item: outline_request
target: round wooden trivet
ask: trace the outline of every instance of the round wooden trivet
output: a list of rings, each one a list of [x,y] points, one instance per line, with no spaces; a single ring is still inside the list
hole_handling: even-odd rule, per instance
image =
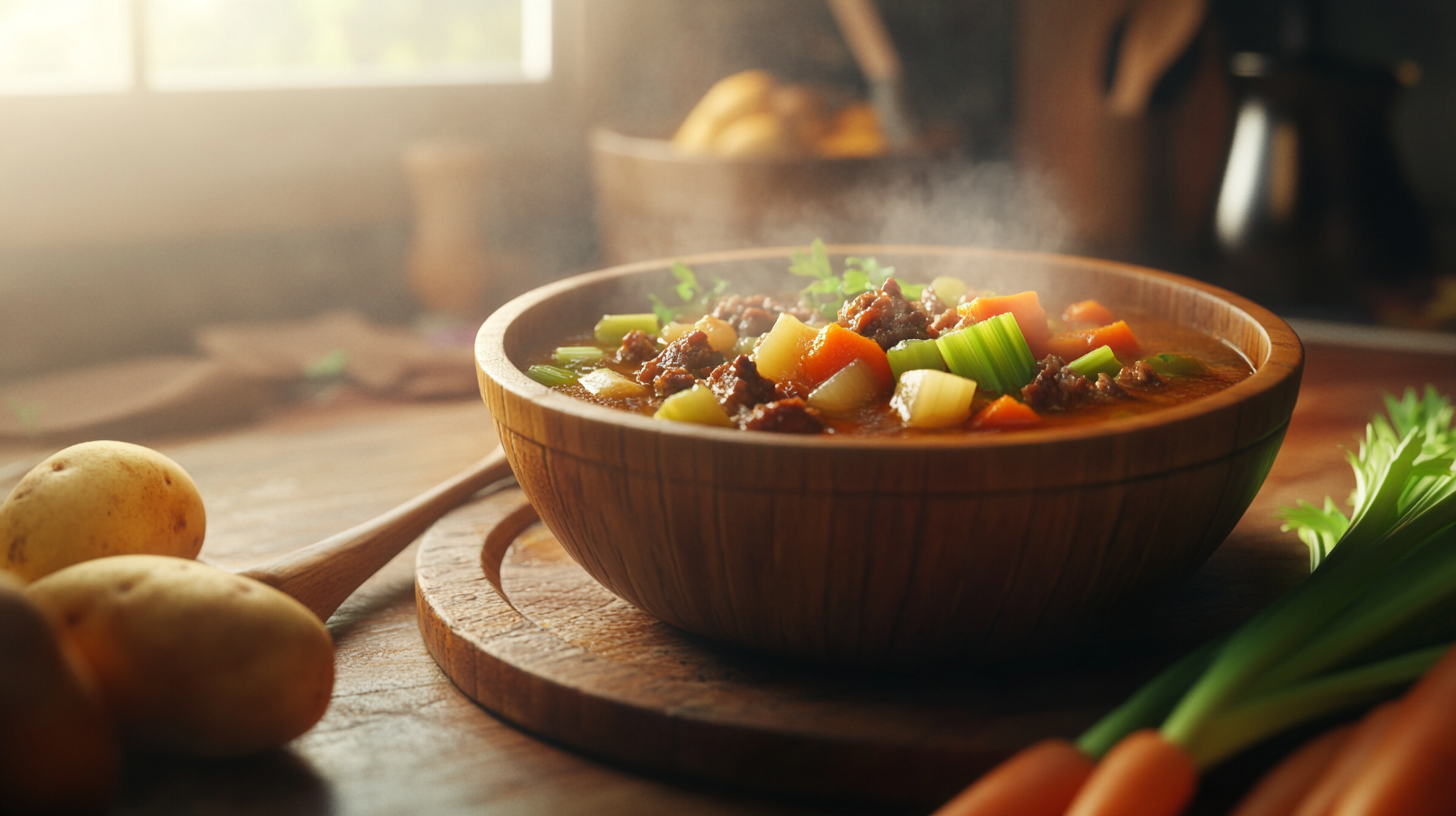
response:
[[[928,808],[943,801],[1011,752],[1050,735],[1074,736],[1123,699],[1168,658],[1170,643],[1143,641],[1100,650],[1102,659],[1013,669],[958,669],[884,676],[789,664],[709,644],[648,616],[613,596],[576,565],[542,525],[518,489],[509,489],[462,506],[427,532],[418,551],[417,594],[422,636],[438,664],[462,691],[490,711],[536,734],[583,752],[640,768],[748,789],[858,803]],[[1228,612],[1195,611],[1181,622],[1176,611],[1158,616],[1164,630],[1171,626],[1195,643]]]

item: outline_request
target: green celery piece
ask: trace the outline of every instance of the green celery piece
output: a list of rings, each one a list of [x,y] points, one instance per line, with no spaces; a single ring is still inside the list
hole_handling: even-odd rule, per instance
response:
[[[579,377],[576,372],[550,365],[532,365],[526,372],[529,377],[541,384],[550,387],[577,383]]]
[[[1211,724],[1193,745],[1183,745],[1198,768],[1207,769],[1251,746],[1296,725],[1339,712],[1365,706],[1393,696],[1425,673],[1452,645],[1447,643],[1324,676],[1252,698],[1227,712]]]
[[[1456,499],[1441,503],[1441,496],[1433,494],[1412,505],[1408,513],[1398,514],[1397,504],[1412,473],[1425,436],[1421,430],[1413,430],[1395,444],[1381,438],[1362,450],[1362,463],[1370,468],[1365,496],[1343,538],[1312,576],[1241,627],[1198,683],[1189,692],[1162,726],[1164,736],[1188,748],[1219,712],[1238,702],[1238,697],[1267,670],[1312,635],[1369,586],[1377,574],[1441,528],[1456,520]]]
[[[1324,628],[1273,668],[1256,686],[1256,691],[1274,689],[1315,676],[1324,671],[1340,667],[1366,650],[1378,646],[1434,612],[1443,612],[1445,604],[1456,595],[1456,528],[1448,527],[1423,543],[1411,554],[1381,573],[1361,597],[1349,605]]]
[[[1109,346],[1104,345],[1065,365],[1066,367],[1085,378],[1096,379],[1098,374],[1105,373],[1110,377],[1116,377],[1122,369],[1122,365],[1117,359]]]
[[[1002,394],[1016,395],[1033,377],[1035,360],[1012,314],[998,315],[955,332],[943,335],[935,341],[950,371],[958,375],[974,381],[982,388]]]
[[[1179,700],[1198,679],[1211,663],[1222,645],[1222,641],[1211,641],[1196,649],[1160,673],[1142,687],[1128,700],[1088,729],[1076,742],[1077,748],[1085,755],[1095,760],[1100,758],[1127,735],[1140,729],[1154,727],[1166,717]]]
[[[905,371],[920,369],[946,370],[945,362],[935,341],[927,339],[912,339],[899,342],[886,352],[894,378],[897,382]]]
[[[649,335],[656,335],[659,331],[658,316],[653,312],[643,314],[630,314],[604,315],[595,327],[595,339],[600,346],[614,346],[620,344],[627,333],[633,330],[640,330]]]
[[[1315,570],[1334,547],[1349,527],[1349,520],[1338,508],[1330,497],[1326,496],[1324,506],[1319,507],[1302,500],[1297,500],[1297,507],[1283,507],[1274,515],[1285,522],[1281,527],[1281,531],[1295,530],[1300,539],[1308,547],[1310,555],[1310,571]]]
[[[1163,353],[1144,358],[1143,361],[1152,367],[1159,375],[1176,377],[1183,376],[1195,376],[1201,374],[1206,370],[1206,366],[1195,357],[1187,355],[1180,355],[1168,353]]]
[[[563,368],[576,366],[585,363],[594,363],[603,359],[604,353],[602,349],[592,346],[563,346],[557,348],[554,353],[554,361],[556,365]]]

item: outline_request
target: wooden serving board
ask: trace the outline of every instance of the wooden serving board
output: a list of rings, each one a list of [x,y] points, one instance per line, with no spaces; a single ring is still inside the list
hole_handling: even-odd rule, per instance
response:
[[[1302,545],[1265,523],[1235,534],[1190,584],[1086,642],[1079,654],[1033,665],[945,669],[896,675],[855,673],[761,658],[702,641],[628,606],[590,578],[539,523],[519,490],[510,489],[458,508],[423,538],[417,560],[417,595],[421,632],[437,663],[463,692],[493,713],[542,737],[617,763],[689,779],[816,800],[930,809],[1010,753],[1048,735],[1074,736],[1122,700],[1152,673],[1189,647],[1231,626],[1302,576],[1308,565]]]

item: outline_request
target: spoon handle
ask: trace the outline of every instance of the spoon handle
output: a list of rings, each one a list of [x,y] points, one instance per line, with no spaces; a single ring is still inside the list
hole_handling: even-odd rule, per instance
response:
[[[300,601],[322,620],[327,620],[349,595],[437,520],[487,486],[511,477],[512,473],[503,451],[499,448],[462,472],[414,498],[360,525],[238,573],[276,588]]]

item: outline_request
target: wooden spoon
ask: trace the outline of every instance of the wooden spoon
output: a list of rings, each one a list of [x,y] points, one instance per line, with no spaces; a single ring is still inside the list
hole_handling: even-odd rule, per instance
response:
[[[276,588],[300,601],[322,620],[327,620],[358,587],[440,518],[486,487],[512,477],[512,472],[502,450],[498,448],[462,472],[420,495],[360,525],[238,573]]]

